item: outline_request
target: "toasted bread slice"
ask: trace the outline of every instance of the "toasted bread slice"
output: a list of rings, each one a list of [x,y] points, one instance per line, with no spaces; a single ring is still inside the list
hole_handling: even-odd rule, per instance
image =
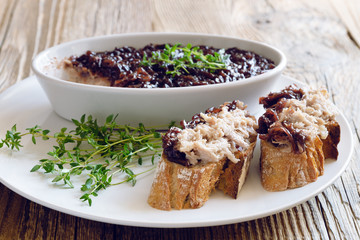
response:
[[[264,98],[260,98],[260,103],[264,104],[267,109],[263,116],[259,117],[259,136],[261,140],[261,154],[260,161],[261,181],[264,188],[269,191],[280,191],[293,188],[301,187],[317,180],[324,172],[324,160],[327,158],[337,158],[338,154],[337,146],[340,140],[340,127],[335,118],[337,112],[333,105],[328,99],[328,95],[326,90],[313,90],[305,91],[295,86],[290,86],[277,93],[272,93]]]
[[[256,131],[257,127],[256,119],[245,111],[246,106],[237,100],[231,103],[226,103],[218,108],[214,108],[208,109],[203,115],[202,113],[195,115],[191,121],[187,123],[183,123],[183,129],[172,127],[163,138],[163,144],[164,150],[158,165],[148,200],[148,202],[152,207],[163,210],[191,208],[198,208],[204,205],[213,190],[217,188],[234,198],[236,198],[246,178],[255,146],[257,137]]]

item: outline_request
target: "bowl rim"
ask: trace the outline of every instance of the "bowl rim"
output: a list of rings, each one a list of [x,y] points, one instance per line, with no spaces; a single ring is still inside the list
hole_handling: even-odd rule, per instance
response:
[[[270,78],[278,74],[280,75],[286,65],[287,61],[285,54],[282,51],[275,47],[263,42],[231,36],[214,34],[183,32],[136,32],[134,33],[124,33],[98,36],[83,38],[66,42],[53,46],[42,51],[35,56],[32,61],[31,67],[38,79],[40,78],[60,84],[66,85],[75,88],[81,88],[94,91],[121,92],[125,91],[128,93],[134,92],[135,93],[142,93],[150,91],[154,93],[169,92],[175,93],[185,91],[198,91],[217,90],[235,87],[236,85],[244,86]],[[40,68],[38,63],[41,58],[45,57],[48,53],[58,49],[69,47],[72,45],[90,41],[98,41],[102,39],[115,39],[125,37],[133,37],[160,36],[164,37],[169,36],[191,36],[220,39],[226,39],[238,41],[261,46],[271,50],[280,56],[279,62],[276,67],[265,73],[238,81],[224,83],[196,86],[192,86],[168,88],[137,88],[113,87],[80,83],[69,81],[53,76],[45,74]]]

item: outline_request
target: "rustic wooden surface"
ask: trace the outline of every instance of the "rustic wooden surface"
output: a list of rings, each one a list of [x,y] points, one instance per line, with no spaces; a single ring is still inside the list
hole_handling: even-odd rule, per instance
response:
[[[308,83],[318,83],[327,87],[335,104],[339,107],[349,121],[354,134],[355,150],[348,168],[336,182],[322,193],[305,203],[283,212],[257,220],[222,226],[198,228],[167,229],[142,228],[107,224],[78,218],[52,210],[27,200],[0,184],[0,239],[137,239],[326,239],[360,239],[360,199],[359,195],[360,169],[360,103],[360,2],[356,0],[300,0],[296,1],[274,0],[251,0],[198,1],[192,0],[113,0],[109,1],[69,0],[0,0],[0,92],[32,74],[30,67],[31,59],[40,51],[51,46],[67,41],[85,37],[117,33],[161,31],[172,32],[193,32],[210,33],[235,36],[262,41],[273,45],[283,50],[288,58],[288,65],[284,74]]]

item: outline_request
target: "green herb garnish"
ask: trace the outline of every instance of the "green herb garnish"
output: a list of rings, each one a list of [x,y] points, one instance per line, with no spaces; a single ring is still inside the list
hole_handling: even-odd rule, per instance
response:
[[[152,52],[151,58],[144,54],[143,59],[141,63],[144,66],[151,66],[157,64],[161,66],[166,66],[174,70],[167,71],[166,74],[172,74],[173,76],[182,74],[181,69],[186,73],[189,73],[188,68],[207,69],[211,71],[222,69],[226,69],[229,62],[230,54],[225,54],[225,50],[221,49],[217,52],[212,55],[210,54],[204,55],[202,51],[199,46],[193,47],[190,43],[185,47],[181,47],[181,44],[176,44],[171,46],[166,43],[164,51],[156,51]]]
[[[56,144],[51,151],[47,153],[50,157],[39,160],[39,164],[35,165],[31,170],[32,173],[41,169],[46,173],[54,174],[53,183],[63,181],[64,184],[72,188],[74,187],[71,179],[73,176],[85,174],[88,176],[81,188],[84,193],[80,198],[83,201],[87,201],[91,207],[92,201],[91,197],[97,197],[98,191],[113,185],[117,185],[125,182],[136,183],[136,177],[155,168],[151,164],[149,169],[143,172],[135,174],[132,169],[137,166],[143,165],[145,160],[154,165],[154,158],[161,152],[161,134],[154,129],[146,129],[142,123],[137,127],[119,125],[115,122],[116,116],[110,115],[106,120],[104,124],[100,126],[92,117],[83,115],[80,120],[72,120],[76,127],[75,129],[68,131],[66,127],[54,134],[50,134],[50,130],[44,130],[37,126],[30,128],[26,128],[27,132],[23,133],[17,131],[16,125],[6,132],[5,138],[0,140],[0,148],[6,146],[11,149],[15,149],[19,150],[22,146],[21,141],[24,136],[30,135],[33,143],[36,144],[38,139],[47,140],[52,139],[56,140]],[[114,181],[114,176],[126,175],[120,180]]]

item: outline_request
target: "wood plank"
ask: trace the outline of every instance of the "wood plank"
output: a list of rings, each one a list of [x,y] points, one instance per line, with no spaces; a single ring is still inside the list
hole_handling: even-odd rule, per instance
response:
[[[59,239],[88,238],[99,237],[104,239],[119,237],[126,239],[142,238],[147,239],[185,239],[193,237],[207,239],[213,238],[222,239],[357,239],[360,235],[360,216],[359,195],[360,168],[358,162],[360,158],[360,104],[356,103],[360,95],[359,67],[360,63],[359,3],[355,1],[325,0],[274,1],[256,0],[250,2],[230,0],[222,1],[209,0],[206,4],[190,0],[174,0],[164,1],[156,0],[116,1],[56,0],[52,1],[38,0],[0,0],[0,80],[0,92],[31,74],[30,67],[31,59],[40,51],[53,45],[79,38],[126,32],[159,31],[174,32],[198,32],[229,35],[267,42],[283,50],[288,58],[288,64],[285,74],[307,83],[326,85],[334,102],[349,120],[354,134],[355,150],[350,166],[340,179],[322,193],[305,203],[283,212],[264,218],[242,223],[204,228],[168,229],[139,228],[100,223],[57,212],[26,200],[0,184],[0,202],[7,205],[0,205],[0,238],[27,238],[50,239],[56,235]]]
[[[348,35],[349,35],[350,39],[354,41],[354,45],[355,43],[359,48],[360,46],[360,2],[358,1],[347,1],[335,0],[331,0],[331,2],[334,8],[342,22],[346,27]]]
[[[1,47],[0,64],[0,91],[21,80],[28,76],[30,72],[30,64],[32,57],[35,44],[35,36],[32,31],[37,28],[37,19],[39,8],[39,6],[30,1],[18,1],[14,7],[10,8],[13,12],[9,13],[12,15],[11,22],[6,26],[7,30],[5,34],[3,43]]]
[[[20,219],[24,213],[25,210],[24,207],[27,201],[7,188],[5,188],[3,184],[0,183],[0,189],[2,194],[1,200],[7,198],[8,200],[4,210],[3,208],[1,213],[0,232],[0,239],[13,239],[16,235],[18,239],[20,233],[19,230],[21,227],[20,223]]]
[[[56,231],[55,235],[52,235],[52,237],[56,236],[57,239],[75,239],[77,230],[76,226],[78,219],[79,218],[66,214],[62,213],[58,213],[56,218]]]
[[[0,47],[2,46],[7,34],[14,10],[14,9],[16,5],[16,1],[3,1],[1,5],[2,6],[0,9]]]

